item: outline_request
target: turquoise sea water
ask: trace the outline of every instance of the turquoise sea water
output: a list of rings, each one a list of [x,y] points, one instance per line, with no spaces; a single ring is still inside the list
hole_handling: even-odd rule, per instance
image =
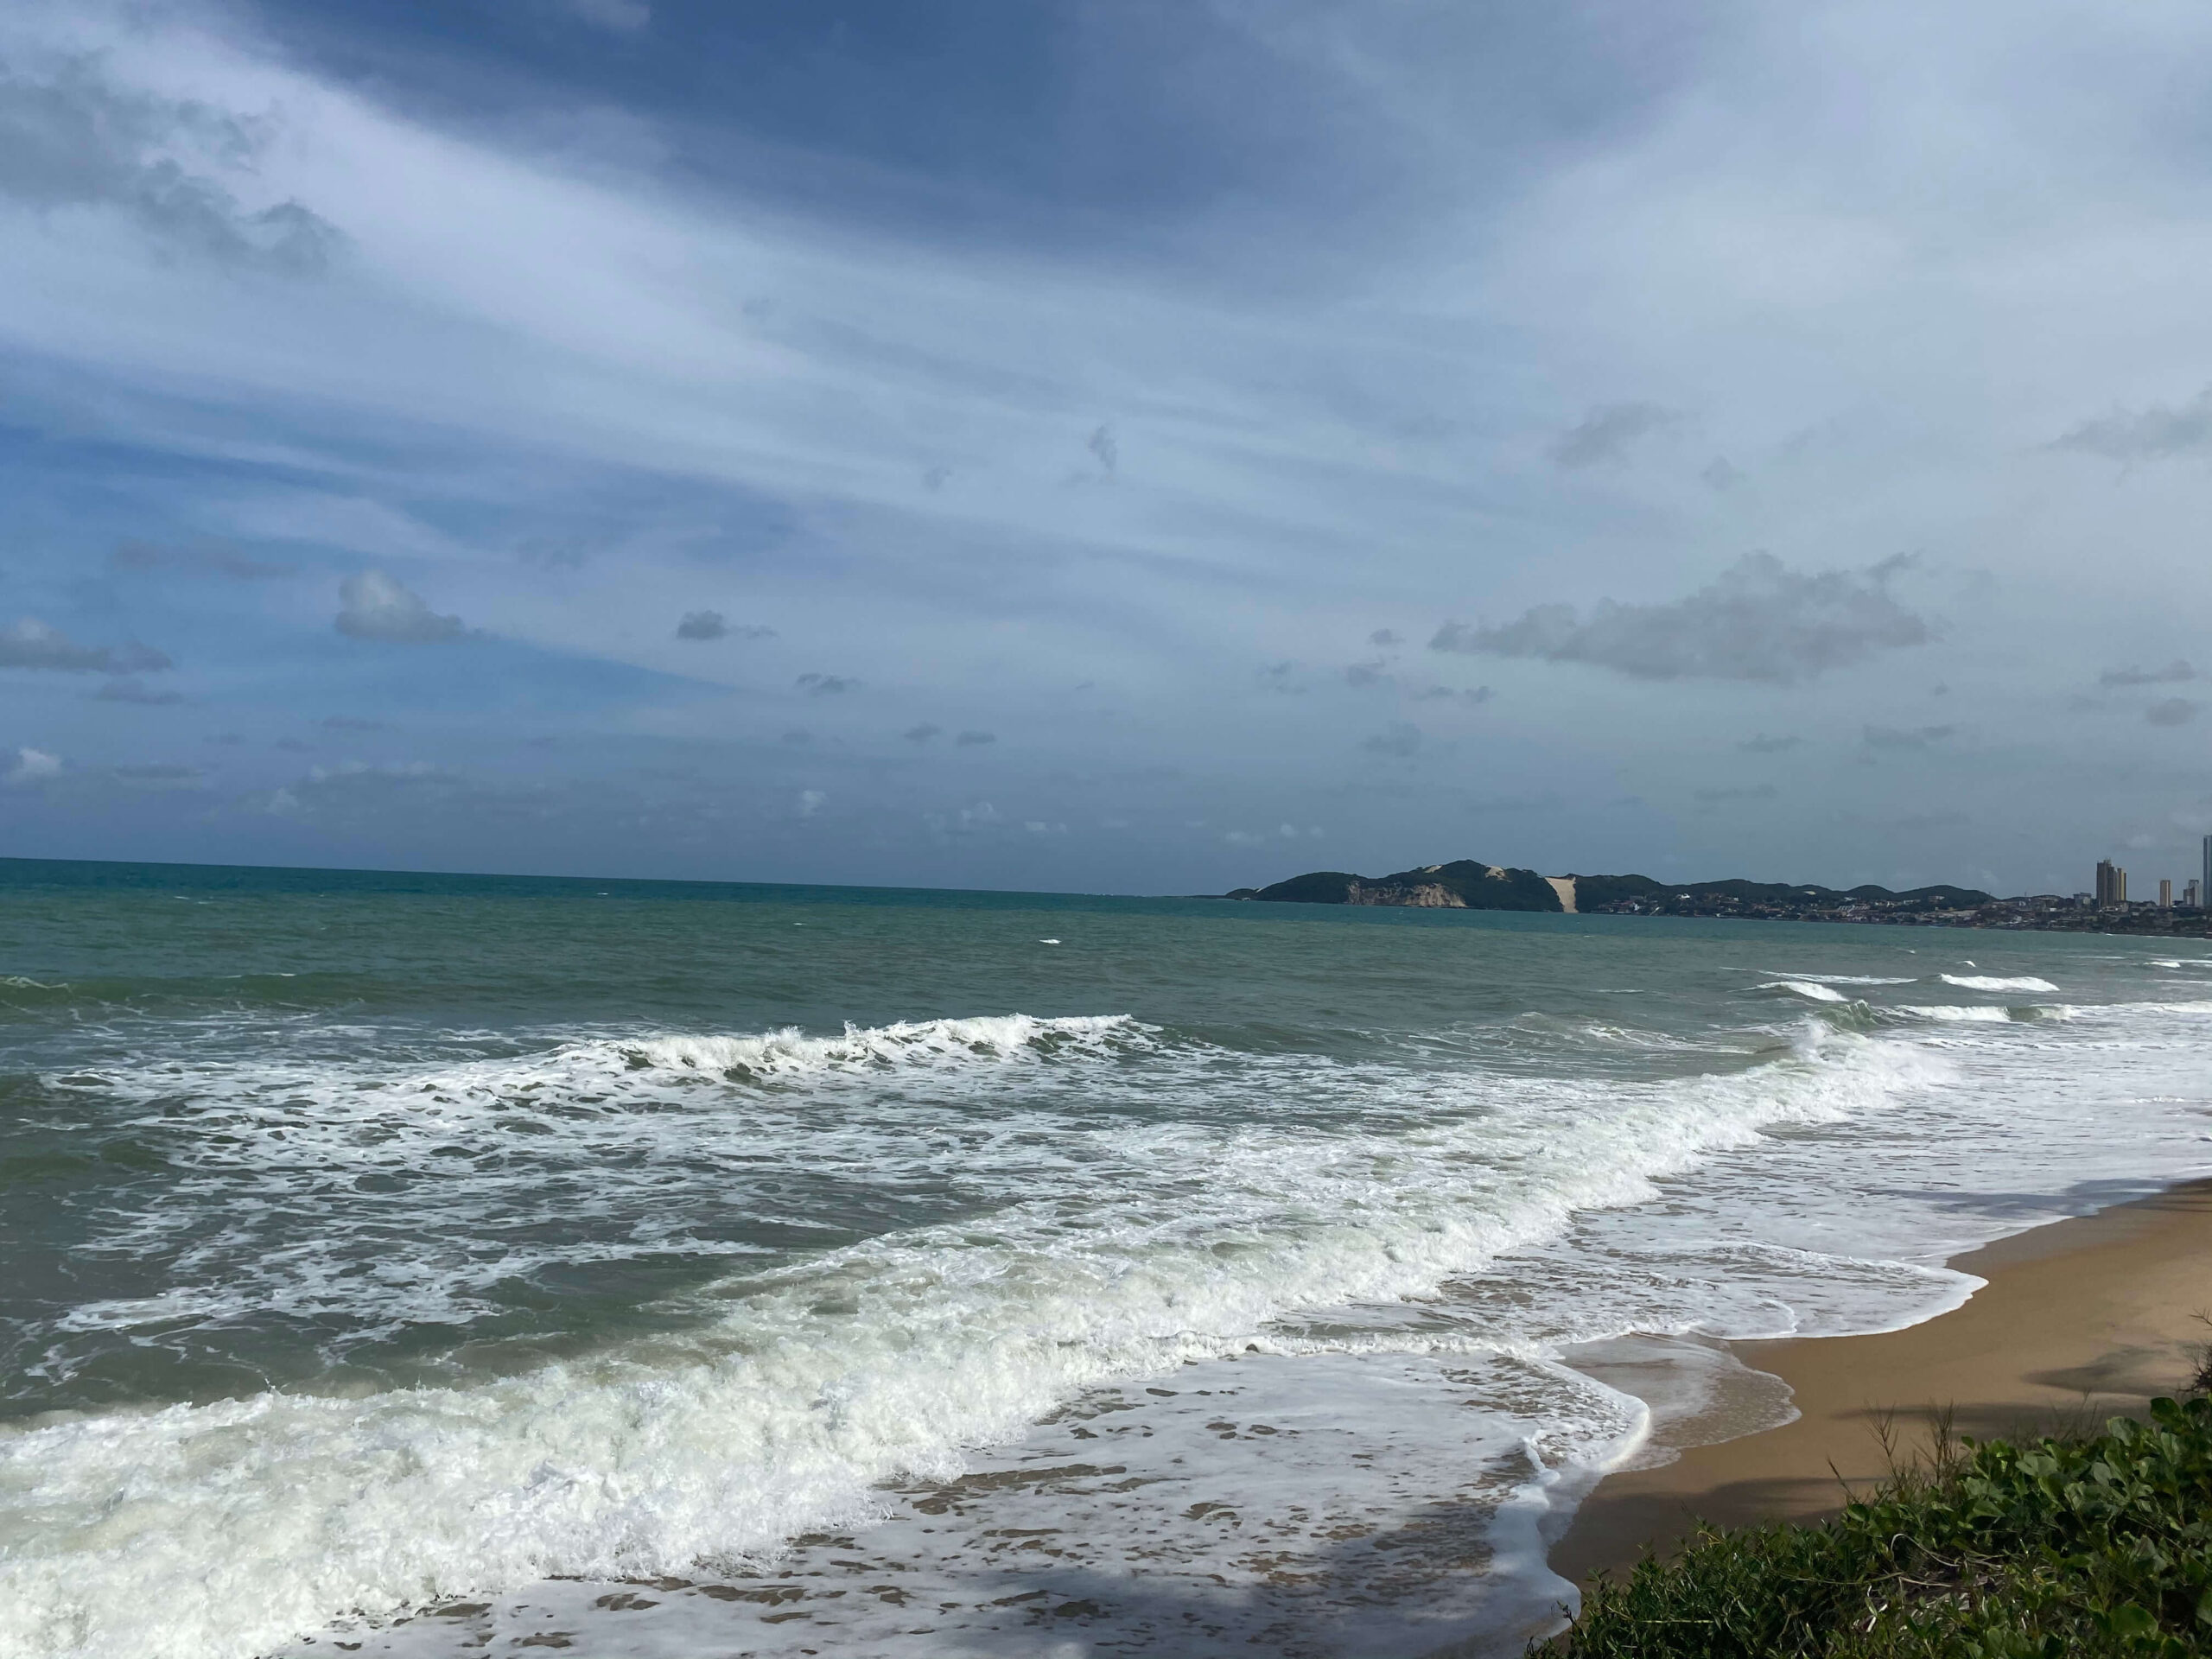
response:
[[[1726,1382],[1700,1337],[1875,1328],[1928,1316],[1972,1288],[1939,1264],[1973,1243],[2212,1167],[2202,1059],[2212,1020],[2212,962],[2139,940],[1949,931],[1238,905],[1217,901],[3,862],[0,887],[0,1656],[496,1651],[538,1635],[596,1654],[1297,1653],[1399,1655],[1526,1634],[1560,1594],[1541,1551],[1596,1469],[1636,1451],[1650,1411],[1560,1359],[1569,1346],[1635,1332],[1670,1334],[1683,1398]]]

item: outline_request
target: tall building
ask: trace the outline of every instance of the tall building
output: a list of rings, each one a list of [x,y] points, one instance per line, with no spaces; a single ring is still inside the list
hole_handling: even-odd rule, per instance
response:
[[[2203,890],[2198,879],[2191,879],[2185,882],[2181,903],[2187,908],[2202,908],[2202,894]]]
[[[2124,905],[2126,901],[2126,878],[2125,870],[2106,859],[2096,865],[2094,901],[2099,908]],[[2208,857],[2212,857],[2212,847],[2208,847]],[[2212,842],[2212,837],[2208,837],[2208,842]]]
[[[2163,879],[2159,880],[2158,905],[2161,908],[2171,908],[2173,904],[2172,891],[2172,884],[2170,879]]]
[[[2202,850],[2202,861],[2201,893],[2205,902],[2212,905],[2212,834],[2203,837]]]

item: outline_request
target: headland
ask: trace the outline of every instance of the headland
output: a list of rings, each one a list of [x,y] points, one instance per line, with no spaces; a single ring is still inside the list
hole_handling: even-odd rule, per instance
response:
[[[2000,898],[1980,889],[1940,883],[1897,892],[1872,883],[1840,890],[1816,884],[1761,882],[1736,878],[1666,884],[1642,874],[1545,876],[1535,870],[1462,860],[1372,877],[1337,871],[1312,872],[1256,888],[1238,888],[1223,896],[1236,900],[1402,907],[1802,921],[2139,934],[2181,938],[2212,938],[2212,912],[2196,906],[2085,901],[2085,895],[2038,894]]]

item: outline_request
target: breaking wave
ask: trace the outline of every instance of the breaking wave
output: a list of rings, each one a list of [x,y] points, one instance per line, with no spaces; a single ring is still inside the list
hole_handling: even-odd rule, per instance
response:
[[[1758,988],[1784,990],[1814,1001],[1824,1003],[1842,1003],[1848,1000],[1843,994],[1834,990],[1829,985],[1813,979],[1784,979],[1762,984]]]
[[[1649,1198],[1653,1182],[1776,1128],[1878,1111],[1942,1068],[1935,1056],[1807,1024],[1789,1052],[1748,1069],[1639,1084],[1499,1077],[1243,1052],[1172,1039],[1119,1016],[1058,1021],[1010,1015],[849,1030],[842,1037],[611,1037],[367,1085],[358,1075],[261,1095],[285,1133],[248,1139],[265,1185],[327,1160],[416,1158],[453,1139],[457,1111],[482,1135],[526,1108],[528,1143],[569,1135],[585,1169],[621,1173],[595,1147],[666,1143],[741,1174],[747,1158],[858,1160],[895,1179],[903,1141],[951,1129],[893,1109],[866,1125],[804,1089],[783,1116],[753,1080],[896,1083],[950,1074],[964,1085],[931,1109],[979,1097],[963,1086],[1070,1055],[1087,1063],[1136,1055],[1144,1087],[1223,1097],[1235,1110],[1170,1120],[1116,1112],[1094,1085],[1080,1113],[1027,1107],[957,1147],[993,1194],[974,1217],[895,1231],[709,1286],[694,1325],[476,1385],[389,1389],[355,1398],[293,1391],[33,1426],[0,1442],[0,1653],[244,1659],[328,1621],[562,1575],[638,1577],[761,1554],[798,1530],[867,1520],[886,1478],[957,1474],[961,1450],[1003,1440],[1080,1390],[1268,1344],[1271,1322],[1301,1311],[1421,1295],[1500,1255],[1556,1236],[1577,1213]],[[1349,1117],[1320,1124],[1279,1103],[1341,1101]],[[225,1539],[224,1571],[208,1573],[205,1540]]]

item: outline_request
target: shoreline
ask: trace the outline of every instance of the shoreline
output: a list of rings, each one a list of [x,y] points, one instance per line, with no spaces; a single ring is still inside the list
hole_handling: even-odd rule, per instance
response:
[[[1705,1344],[1743,1369],[1729,1390],[1739,1421],[1708,1409],[1656,1425],[1653,1439],[1625,1468],[1605,1475],[1579,1506],[1548,1558],[1553,1572],[1580,1586],[1601,1572],[1621,1577],[1644,1554],[1671,1554],[1703,1520],[1721,1527],[1825,1518],[1889,1472],[1885,1425],[1902,1460],[1924,1450],[1945,1414],[1955,1432],[1983,1440],[2095,1427],[2113,1414],[2143,1414],[2151,1398],[2180,1392],[2212,1330],[2198,1316],[2212,1312],[2212,1179],[2198,1179],[2080,1217],[2051,1222],[1952,1258],[1948,1267],[1986,1281],[1957,1308],[1898,1332]],[[1606,1344],[1567,1362],[1635,1393]],[[1784,1396],[1798,1415],[1772,1427]]]

